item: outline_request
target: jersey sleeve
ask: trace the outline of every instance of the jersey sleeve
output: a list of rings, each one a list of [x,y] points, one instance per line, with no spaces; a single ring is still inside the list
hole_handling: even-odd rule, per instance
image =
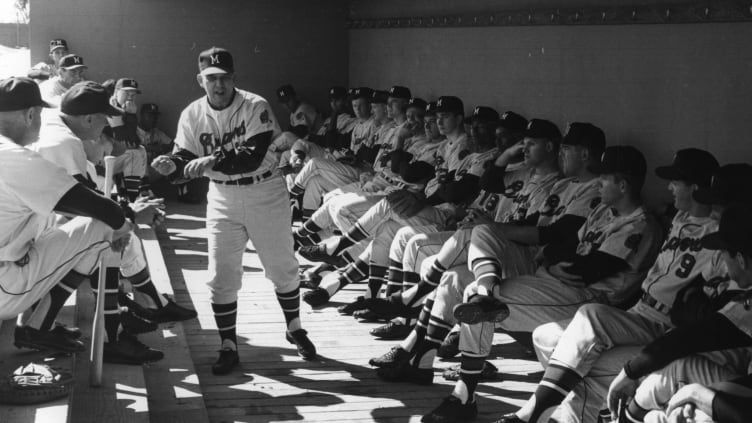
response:
[[[272,131],[273,135],[273,138],[277,137],[281,132],[279,124],[269,104],[266,100],[259,100],[254,103],[252,113],[247,117],[246,126],[246,131],[245,138],[248,139],[262,133]]]
[[[583,217],[587,217],[600,203],[599,191],[596,184],[589,184],[580,195],[573,199],[566,205],[562,215],[573,215]]]
[[[643,233],[646,225],[637,223],[631,223],[621,227],[616,231],[609,234],[597,250],[622,259],[626,261],[635,253],[642,243]]]
[[[192,118],[190,110],[186,109],[181,114],[179,119],[175,141],[175,147],[176,151],[180,149],[188,151],[198,157],[206,155],[197,135],[197,129],[191,124],[197,120]]]
[[[86,175],[86,157],[82,146],[77,147],[72,140],[67,140],[58,144],[38,146],[37,151],[43,158],[61,167],[70,175]]]

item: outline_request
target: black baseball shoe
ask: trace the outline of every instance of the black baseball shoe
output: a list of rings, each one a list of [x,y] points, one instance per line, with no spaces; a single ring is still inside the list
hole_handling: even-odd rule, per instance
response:
[[[454,316],[459,322],[469,324],[475,324],[483,322],[501,322],[509,316],[509,309],[507,305],[494,297],[490,296],[477,294],[473,296],[465,303],[459,304],[455,306],[453,312]]]
[[[469,422],[474,421],[477,417],[477,405],[476,401],[470,401],[466,404],[462,404],[461,399],[451,395],[444,399],[440,405],[435,409],[421,418],[421,423],[440,423]]]
[[[391,321],[383,325],[370,330],[370,334],[375,337],[385,340],[401,340],[407,337],[412,330],[412,326],[402,323]]]
[[[312,273],[300,272],[299,276],[300,286],[301,288],[312,289],[317,289],[322,279],[320,275],[316,273]]]
[[[408,318],[417,317],[420,311],[421,307],[411,307],[403,303],[401,294],[397,293],[386,298],[387,299],[377,298],[370,298],[365,300],[367,308],[386,318],[400,317],[404,317]]]
[[[513,413],[503,415],[500,419],[494,421],[493,423],[525,423],[524,421],[520,419],[517,415]]]
[[[437,356],[443,359],[450,359],[456,356],[460,352],[459,348],[460,332],[450,332],[445,338],[442,342],[437,351]]]
[[[316,348],[307,336],[307,331],[303,329],[299,329],[291,332],[287,330],[286,334],[286,338],[289,343],[296,345],[298,353],[303,359],[308,361],[316,359]]]
[[[328,292],[323,288],[318,287],[307,292],[302,295],[303,301],[304,301],[313,307],[321,306],[329,302],[330,296]]]
[[[152,316],[150,320],[159,323],[182,321],[191,319],[197,317],[197,311],[181,306],[165,295],[163,295],[167,300],[167,304],[160,308],[150,310]]]
[[[143,317],[128,309],[128,310],[120,312],[119,316],[124,331],[130,334],[135,335],[143,333],[154,332],[157,328],[157,324],[154,322]]]
[[[355,301],[352,302],[337,308],[338,312],[343,315],[351,315],[357,311],[366,309],[365,300],[364,296],[358,296]]]
[[[298,252],[304,258],[312,262],[321,262],[333,265],[338,268],[343,267],[347,265],[346,261],[342,257],[329,254],[326,249],[326,246],[319,244],[308,246],[301,246]]]
[[[219,353],[219,357],[212,366],[211,370],[214,375],[225,375],[231,372],[235,367],[239,365],[239,356],[236,345],[230,339],[224,339]]]
[[[384,367],[376,369],[377,376],[383,380],[391,382],[400,382],[411,383],[421,385],[433,385],[433,369],[430,368],[426,369],[417,368],[409,365],[397,368],[388,368]]]
[[[404,349],[400,346],[394,346],[386,353],[379,357],[372,358],[369,360],[369,364],[376,367],[385,368],[403,367],[407,366],[412,355],[412,353]]]
[[[83,342],[59,330],[42,331],[28,326],[17,326],[14,331],[14,345],[18,348],[26,348],[40,350],[52,350],[60,352],[69,353],[80,352],[85,350],[85,346]]]
[[[109,363],[136,365],[140,365],[145,363],[158,361],[165,357],[163,352],[149,347],[139,341],[134,335],[124,332],[119,334],[118,339],[114,342],[108,342],[104,344],[103,355],[103,361]]]
[[[367,309],[363,309],[365,310],[360,310],[353,312],[352,316],[357,319],[363,322],[378,322],[386,320],[379,314]]]
[[[53,327],[52,332],[60,333],[68,337],[75,339],[81,339],[82,333],[80,329],[76,327],[69,327],[59,322],[55,322]]]

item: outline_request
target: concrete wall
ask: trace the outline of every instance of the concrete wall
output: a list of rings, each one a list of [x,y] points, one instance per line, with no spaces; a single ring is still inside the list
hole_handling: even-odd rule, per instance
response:
[[[344,26],[347,10],[345,0],[321,0],[313,2],[302,0],[127,0],[35,0],[31,9],[31,62],[35,63],[46,58],[49,39],[59,37],[67,39],[72,51],[83,56],[89,67],[87,77],[97,81],[126,76],[136,78],[142,86],[141,102],[154,101],[164,109],[161,126],[173,134],[179,113],[185,105],[202,94],[196,82],[198,52],[215,45],[228,48],[235,57],[238,86],[266,97],[271,102],[279,116],[285,114],[276,103],[275,88],[285,83],[294,83],[300,95],[316,104],[325,105],[328,87],[335,84],[347,85],[347,33]]]
[[[642,149],[651,168],[669,161],[676,149],[692,146],[711,150],[721,162],[740,161],[752,162],[752,108],[749,103],[752,95],[752,23],[730,23],[724,24],[502,27],[350,30],[350,84],[377,87],[403,84],[411,88],[414,94],[430,100],[447,93],[464,98],[468,112],[474,105],[490,105],[501,111],[514,110],[528,117],[548,118],[564,128],[569,121],[590,121],[605,129],[610,144],[630,144]],[[498,10],[493,1],[470,0],[466,3],[419,0],[407,3],[394,0],[375,2],[359,0],[351,3],[351,17],[430,16],[445,13],[470,13]],[[651,204],[669,198],[664,184],[651,176],[646,191]],[[536,1],[537,5],[548,7],[564,1]],[[520,7],[520,2],[510,0],[509,7]]]
[[[4,23],[0,23],[0,45],[11,47],[29,47],[29,28],[28,24]]]

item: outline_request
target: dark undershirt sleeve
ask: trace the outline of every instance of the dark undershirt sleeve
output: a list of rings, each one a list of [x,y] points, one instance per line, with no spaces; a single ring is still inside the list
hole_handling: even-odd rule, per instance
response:
[[[752,414],[752,397],[748,396],[735,395],[721,391],[716,391],[712,404],[712,417],[714,421],[721,423],[748,423]],[[733,383],[752,389],[752,374],[741,378],[735,379]]]
[[[718,313],[714,313],[704,320],[691,325],[674,329],[649,344],[635,357],[626,363],[624,367],[625,372],[630,379],[636,380],[664,367],[675,360],[692,354],[741,347],[746,347],[752,345],[752,339],[739,329],[724,316]]]
[[[101,221],[114,229],[120,228],[125,222],[125,216],[120,206],[115,202],[98,194],[92,190],[79,183],[73,186],[60,200],[55,207],[54,210],[58,212],[88,217]]]
[[[564,269],[566,272],[580,276],[586,285],[590,285],[599,281],[607,277],[629,268],[628,263],[623,259],[601,251],[595,251],[585,256],[575,255],[572,259],[572,265]]]
[[[579,230],[585,222],[585,218],[580,216],[572,215],[564,215],[551,225],[543,226],[538,227],[540,244],[544,245],[553,242],[567,242],[573,238],[577,239]]]
[[[256,171],[262,163],[272,140],[273,131],[268,131],[254,135],[247,139],[234,150],[227,151],[219,148],[217,152],[217,161],[212,169],[226,174],[231,175],[242,173],[250,173]]]
[[[168,156],[176,166],[176,170],[168,176],[168,180],[173,181],[183,179],[184,171],[185,166],[192,160],[193,160],[199,157],[187,149],[180,148]]]
[[[502,167],[498,167],[492,164],[489,168],[484,171],[480,178],[480,183],[479,181],[480,188],[488,192],[497,193],[503,193],[505,189],[504,178],[506,171],[506,166]]]
[[[462,203],[472,201],[480,192],[479,177],[469,174],[467,174],[458,181],[452,181],[445,184],[441,185],[437,191],[438,196],[445,202],[450,203]]]

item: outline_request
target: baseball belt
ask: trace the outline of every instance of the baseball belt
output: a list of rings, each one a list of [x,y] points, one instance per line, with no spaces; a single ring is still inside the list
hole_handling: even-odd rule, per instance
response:
[[[668,314],[672,308],[664,304],[657,300],[648,293],[644,291],[640,301],[651,307],[664,314]]]
[[[216,180],[212,179],[212,182],[219,184],[240,186],[253,184],[255,183],[259,183],[267,179],[273,175],[273,172],[270,170],[260,175],[256,175],[237,179],[233,180]]]

